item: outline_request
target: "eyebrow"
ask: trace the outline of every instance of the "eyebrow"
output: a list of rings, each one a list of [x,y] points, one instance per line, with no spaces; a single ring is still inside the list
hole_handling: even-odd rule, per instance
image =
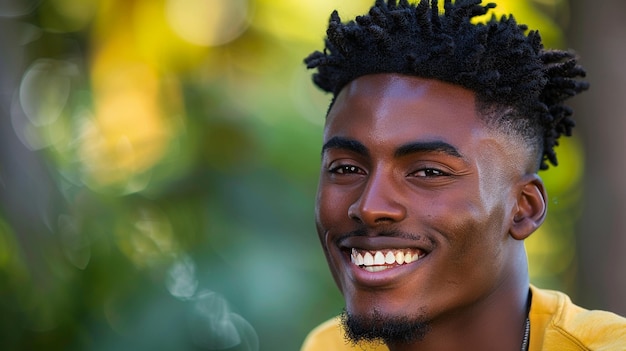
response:
[[[457,149],[457,148],[450,144],[442,141],[436,140],[437,141],[414,142],[408,143],[401,146],[395,151],[394,156],[397,157],[401,157],[412,154],[417,153],[421,153],[434,152],[443,153],[454,157],[463,159],[464,158]]]
[[[394,157],[398,158],[412,154],[419,153],[428,153],[430,152],[443,153],[457,158],[464,159],[456,147],[446,142],[438,140],[433,141],[413,142],[404,144],[397,148],[394,153]],[[322,156],[328,149],[341,149],[351,151],[366,157],[369,156],[369,151],[365,145],[358,141],[353,139],[342,137],[333,137],[324,144],[322,148]]]
[[[363,156],[369,156],[369,150],[360,142],[356,140],[343,137],[336,137],[338,136],[332,138],[325,143],[322,148],[322,156],[328,149],[342,149],[354,152]]]

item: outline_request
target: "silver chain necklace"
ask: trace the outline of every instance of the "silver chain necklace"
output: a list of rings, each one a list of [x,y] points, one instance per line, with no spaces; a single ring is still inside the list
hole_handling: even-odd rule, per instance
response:
[[[528,346],[530,330],[530,322],[528,317],[527,316],[525,324],[525,328],[524,335],[521,347],[521,351],[528,351]]]

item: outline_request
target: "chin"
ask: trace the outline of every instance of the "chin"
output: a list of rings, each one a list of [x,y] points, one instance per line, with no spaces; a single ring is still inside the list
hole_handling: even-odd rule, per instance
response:
[[[415,316],[407,316],[391,315],[374,308],[365,313],[354,313],[344,310],[342,317],[342,322],[344,326],[346,334],[346,338],[355,344],[363,341],[368,342],[381,342],[387,344],[408,344],[421,341],[429,331],[429,324],[426,320],[423,315],[419,314]]]

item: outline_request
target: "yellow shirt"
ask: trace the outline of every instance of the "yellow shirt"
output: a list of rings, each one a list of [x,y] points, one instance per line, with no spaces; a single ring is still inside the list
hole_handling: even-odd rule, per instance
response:
[[[556,291],[544,290],[531,286],[532,302],[529,314],[531,328],[529,351],[618,351],[626,350],[626,319],[610,312],[600,311],[589,311],[573,304],[567,295]],[[338,318],[334,318],[313,329],[305,341],[300,351],[351,351],[355,350],[374,351],[389,351],[385,345],[361,345],[354,347],[344,339],[343,332]]]

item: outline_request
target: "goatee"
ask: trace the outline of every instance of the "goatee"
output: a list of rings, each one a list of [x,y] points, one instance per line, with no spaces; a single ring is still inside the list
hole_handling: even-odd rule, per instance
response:
[[[356,345],[361,342],[392,344],[408,344],[423,340],[429,329],[428,323],[421,318],[397,317],[391,317],[382,315],[378,310],[373,310],[372,314],[364,315],[354,315],[344,310],[340,318],[344,327],[346,339]]]

